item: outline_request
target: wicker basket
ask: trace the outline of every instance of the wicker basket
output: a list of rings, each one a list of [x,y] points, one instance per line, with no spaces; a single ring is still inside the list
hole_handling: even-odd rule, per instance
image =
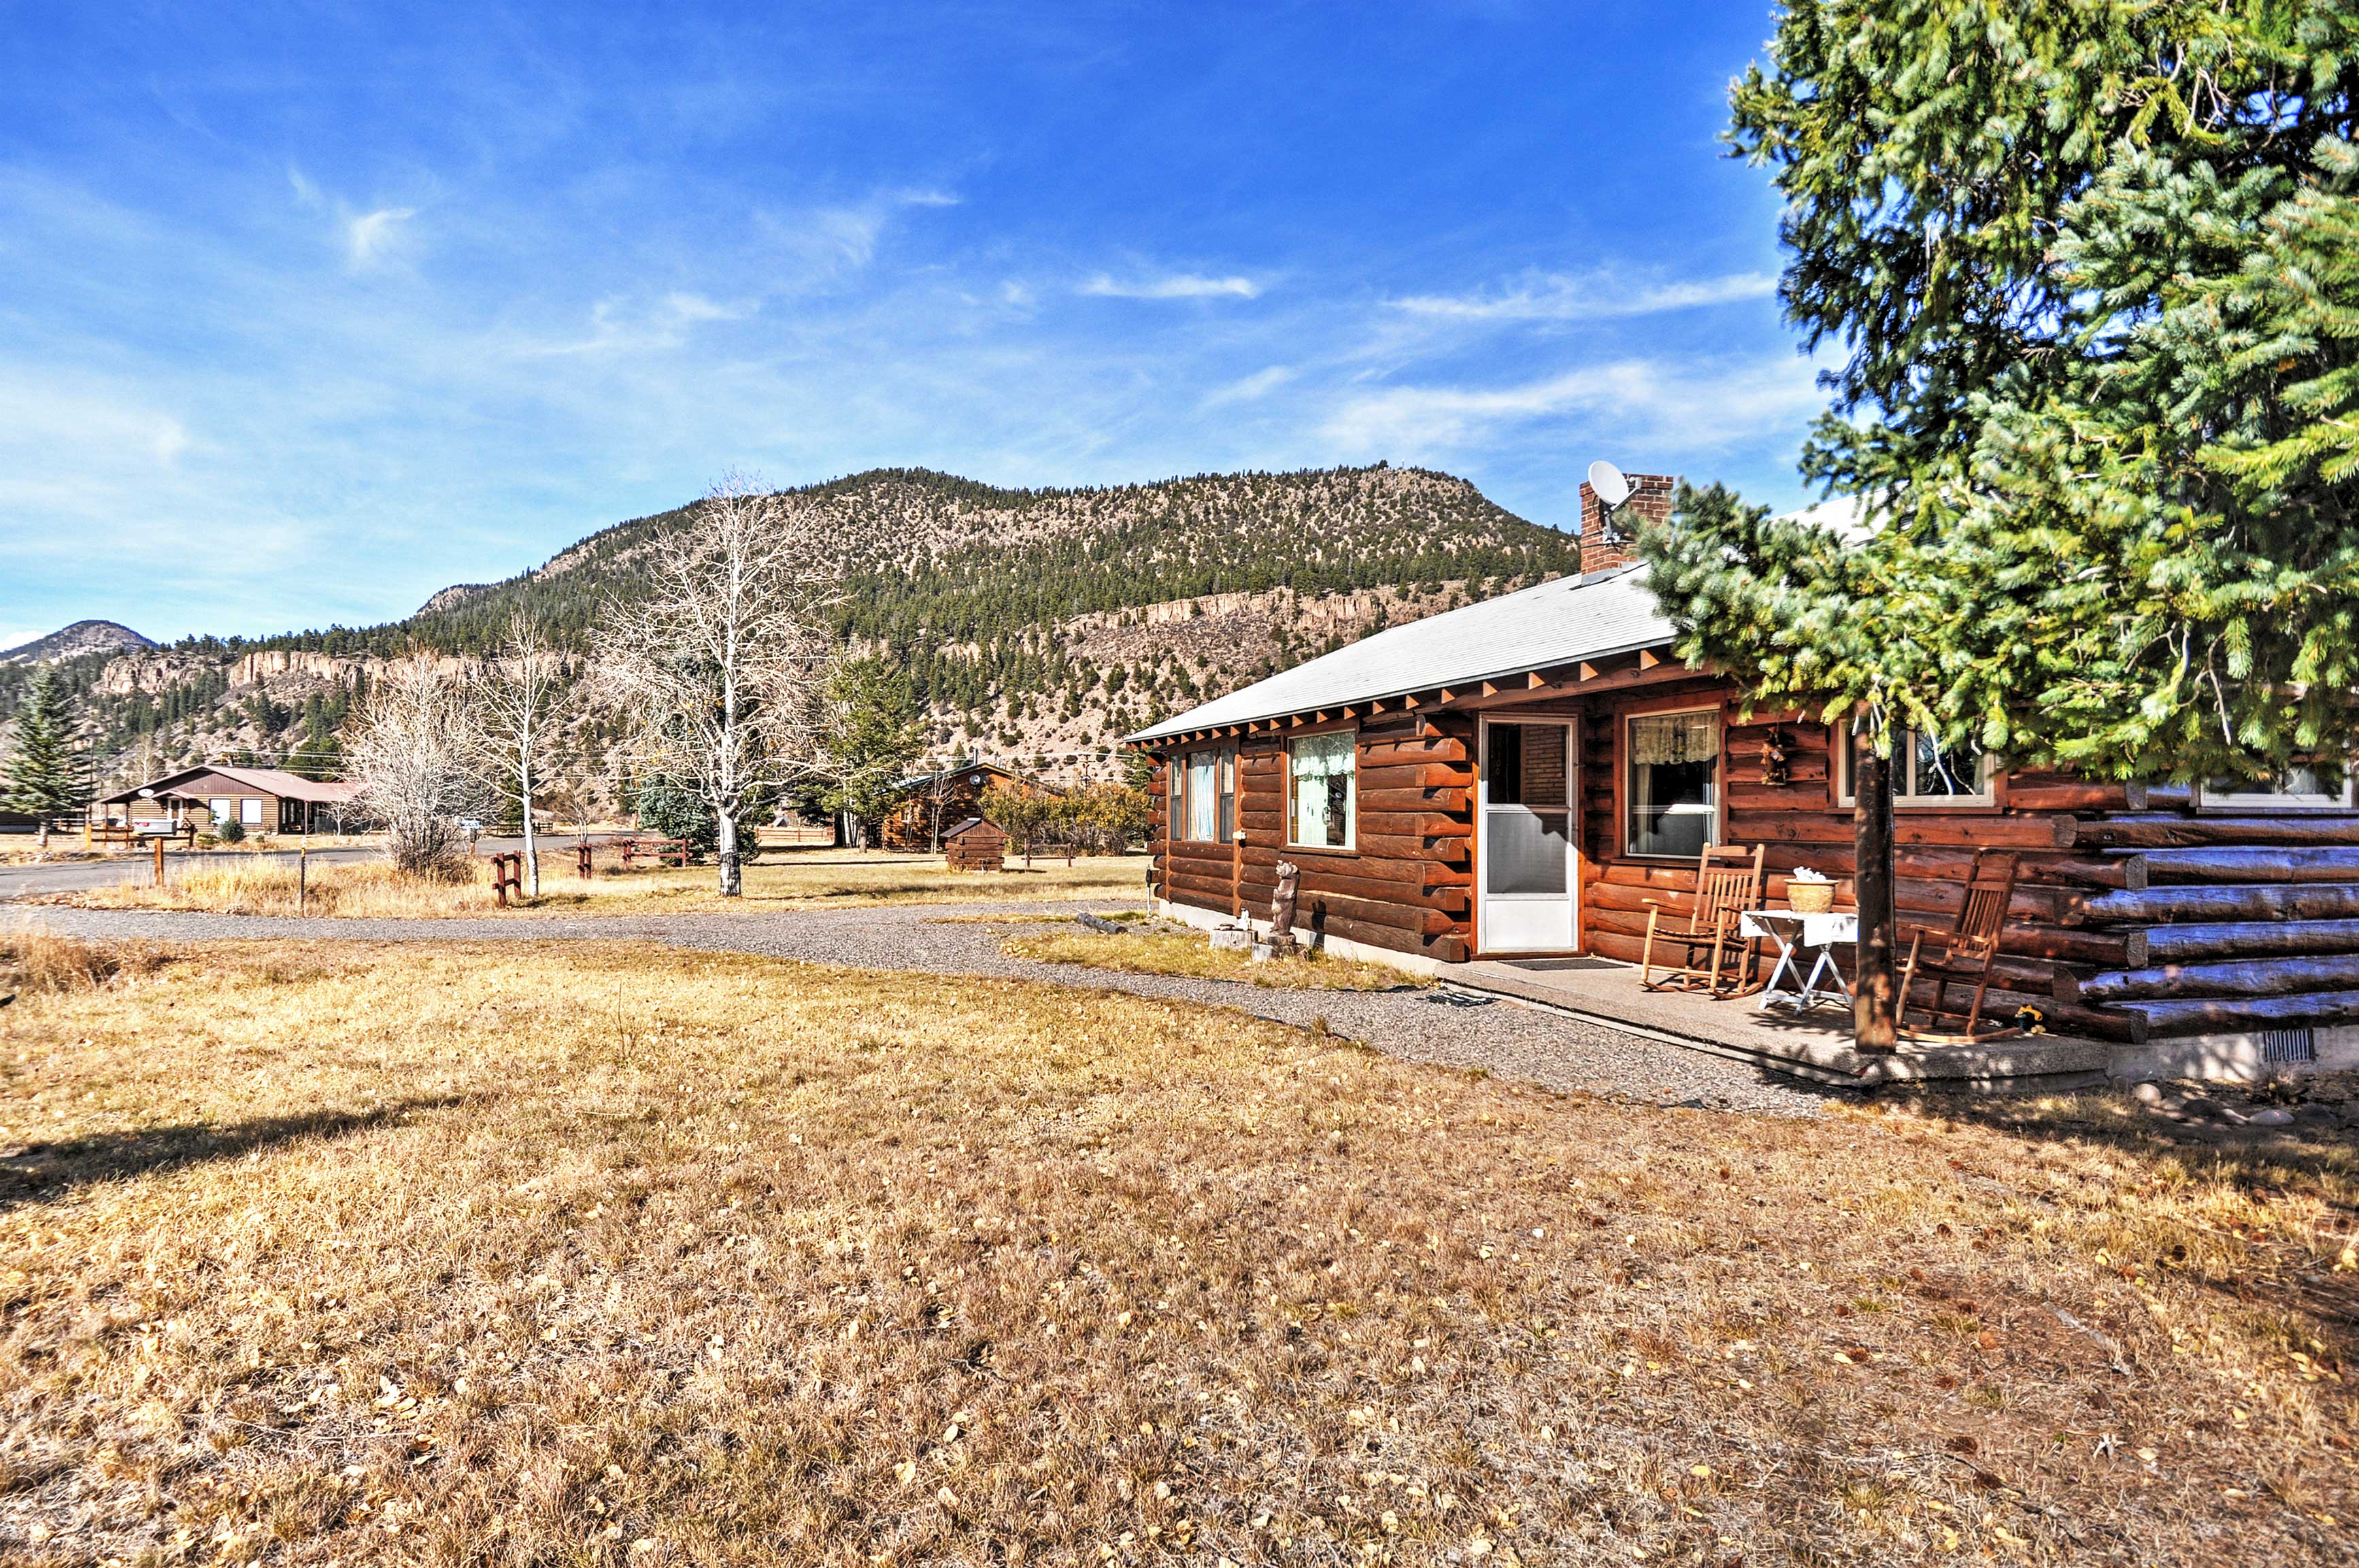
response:
[[[1823,914],[1832,910],[1834,887],[1832,882],[1816,883],[1789,881],[1788,892],[1789,906],[1794,912],[1805,914]]]

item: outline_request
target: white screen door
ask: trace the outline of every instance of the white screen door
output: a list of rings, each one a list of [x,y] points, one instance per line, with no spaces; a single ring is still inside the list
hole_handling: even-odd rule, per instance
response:
[[[1575,848],[1577,752],[1571,721],[1484,720],[1480,736],[1483,757],[1477,862],[1480,899],[1478,941],[1484,953],[1567,952],[1573,950],[1578,876]]]

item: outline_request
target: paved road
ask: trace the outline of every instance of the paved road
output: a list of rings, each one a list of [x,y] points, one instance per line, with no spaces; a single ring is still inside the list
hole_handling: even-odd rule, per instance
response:
[[[1484,1069],[1555,1087],[1751,1112],[1810,1116],[1823,1104],[1821,1094],[1743,1064],[1516,1003],[1445,991],[1354,992],[1266,988],[1245,984],[1112,972],[1013,959],[999,949],[1004,934],[1039,915],[1137,906],[1112,897],[1082,903],[897,906],[759,913],[650,916],[517,916],[428,920],[268,918],[26,905],[19,912],[61,934],[103,939],[454,941],[615,940],[761,954],[821,964],[1044,981],[1234,1007],[1301,1028],[1323,1018],[1332,1030],[1397,1055],[1454,1066]],[[1007,924],[978,924],[967,916],[1004,915]]]

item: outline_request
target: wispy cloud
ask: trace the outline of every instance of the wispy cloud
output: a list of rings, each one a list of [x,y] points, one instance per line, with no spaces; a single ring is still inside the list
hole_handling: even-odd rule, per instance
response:
[[[1326,421],[1322,432],[1342,450],[1357,454],[1436,455],[1485,446],[1549,421],[1582,415],[1593,427],[1654,448],[1696,452],[1725,447],[1794,427],[1825,403],[1811,362],[1783,354],[1723,364],[1631,359],[1582,367],[1547,378],[1497,387],[1404,386],[1361,393],[1346,399]]]
[[[383,208],[345,219],[343,226],[348,262],[354,270],[365,269],[382,259],[401,241],[404,224],[417,213],[414,208]]]
[[[1176,274],[1157,278],[1120,280],[1102,272],[1081,285],[1079,291],[1087,295],[1110,298],[1145,299],[1256,299],[1263,291],[1261,284],[1243,276],[1218,278],[1191,274]]]
[[[1297,377],[1299,373],[1288,365],[1272,365],[1251,375],[1215,388],[1205,396],[1201,403],[1208,408],[1228,403],[1259,401]]]
[[[1697,279],[1637,282],[1613,276],[1535,275],[1509,289],[1486,293],[1453,296],[1409,296],[1391,301],[1397,309],[1416,316],[1466,321],[1572,321],[1638,316],[1767,298],[1775,294],[1778,279],[1773,273],[1749,272]]]

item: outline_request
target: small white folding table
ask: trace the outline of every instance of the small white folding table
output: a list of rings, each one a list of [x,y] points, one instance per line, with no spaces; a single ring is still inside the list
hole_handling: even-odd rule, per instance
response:
[[[1759,909],[1741,912],[1740,933],[1749,939],[1766,938],[1777,945],[1779,956],[1756,1006],[1765,1009],[1778,1004],[1789,1005],[1797,1013],[1822,1005],[1851,1002],[1851,995],[1832,954],[1835,946],[1856,944],[1859,922],[1855,911],[1802,913],[1788,909]],[[1804,980],[1797,953],[1815,952],[1816,958]]]

